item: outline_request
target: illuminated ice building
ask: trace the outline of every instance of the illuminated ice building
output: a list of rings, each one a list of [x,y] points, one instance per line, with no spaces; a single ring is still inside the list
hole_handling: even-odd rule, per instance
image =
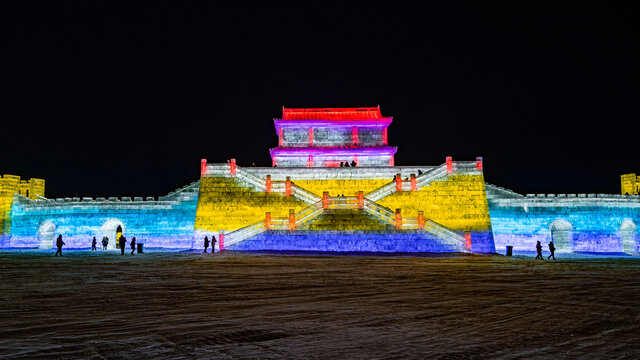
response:
[[[4,205],[0,220],[3,248],[51,248],[56,235],[62,233],[68,248],[89,248],[91,237],[115,239],[120,232],[129,238],[135,236],[149,247],[185,249],[202,247],[202,237],[215,235],[219,246],[227,250],[252,251],[265,250],[339,252],[468,252],[481,253],[504,252],[506,246],[513,246],[515,251],[534,251],[537,239],[545,245],[553,239],[559,252],[638,253],[637,225],[640,220],[640,200],[638,196],[595,194],[549,194],[523,195],[484,182],[482,157],[471,161],[455,161],[448,156],[443,164],[432,166],[395,166],[394,159],[397,148],[388,145],[387,132],[393,118],[382,116],[379,107],[283,109],[282,118],[273,119],[280,146],[271,149],[272,167],[241,167],[232,159],[224,163],[209,163],[202,159],[200,180],[160,198],[82,198],[48,199],[44,197],[44,180],[41,193],[30,196],[17,188],[15,178],[9,178],[13,185],[1,188],[0,199]]]

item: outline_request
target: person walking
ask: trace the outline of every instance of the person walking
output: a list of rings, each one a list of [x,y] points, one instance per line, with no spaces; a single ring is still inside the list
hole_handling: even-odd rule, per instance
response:
[[[125,250],[126,238],[122,235],[121,235],[118,241],[119,242],[119,246],[121,251],[121,255],[124,255]]]
[[[98,249],[96,248],[97,242],[96,238],[94,235],[92,242],[92,247],[91,251],[95,251]]]
[[[60,256],[64,256],[62,254],[62,248],[65,244],[62,239],[62,235],[60,233],[56,241],[57,253],[56,251],[55,256],[58,256],[58,253]]]
[[[212,236],[211,243],[212,251],[212,255],[215,251],[216,237],[213,235]]]
[[[107,249],[108,242],[108,238],[107,237],[103,237],[102,242],[102,249],[105,250]]]
[[[548,245],[549,249],[551,254],[549,255],[547,259],[550,259],[548,258],[553,257],[554,260],[556,260],[554,253],[556,249],[554,245],[553,241],[550,241]]]
[[[542,249],[541,242],[539,241],[537,241],[536,247],[537,255],[535,259],[537,260],[538,259],[544,260],[543,256],[542,255]]]
[[[130,244],[131,250],[131,255],[135,255],[134,253],[136,245],[136,237],[133,237]]]
[[[204,253],[207,253],[207,250],[209,246],[210,242],[207,236],[205,236],[204,241]]]

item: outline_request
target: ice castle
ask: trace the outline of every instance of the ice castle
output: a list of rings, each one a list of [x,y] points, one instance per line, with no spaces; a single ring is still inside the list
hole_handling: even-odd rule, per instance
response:
[[[395,166],[394,158],[397,148],[388,145],[388,128],[394,119],[382,115],[379,107],[331,108],[283,109],[282,117],[273,120],[279,146],[271,149],[272,167],[240,167],[233,158],[225,163],[212,163],[202,160],[200,180],[159,198],[70,198],[50,199],[44,198],[44,179],[21,180],[9,174],[0,179],[0,248],[51,248],[57,234],[62,234],[68,248],[89,248],[92,237],[135,236],[148,247],[185,249],[202,247],[203,236],[217,236],[219,249],[248,251],[267,250],[288,250],[334,252],[459,252],[492,253],[511,245],[516,250],[533,251],[537,240],[546,243],[553,239],[559,252],[638,253],[637,223],[640,219],[640,200],[638,196],[595,194],[520,194],[484,182],[482,157],[471,161],[455,161],[449,156],[438,166]]]

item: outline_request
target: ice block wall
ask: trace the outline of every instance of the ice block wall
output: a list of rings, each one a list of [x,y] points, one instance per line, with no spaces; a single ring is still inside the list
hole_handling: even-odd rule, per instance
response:
[[[159,199],[147,198],[99,198],[95,199],[87,198],[44,199],[32,200],[15,193],[11,212],[12,224],[10,237],[5,239],[4,248],[52,248],[56,237],[61,233],[66,248],[90,248],[92,239],[95,235],[99,243],[105,235],[110,239],[109,248],[114,248],[116,233],[120,229],[129,242],[134,235],[137,241],[148,247],[177,248],[191,248],[194,237],[193,233],[199,184],[196,182]]]
[[[502,253],[507,245],[519,251],[535,251],[536,241],[541,241],[546,252],[548,242],[553,240],[558,252],[638,253],[638,236],[637,225],[640,220],[640,198],[636,196],[601,194],[530,194],[525,196],[488,184],[489,207],[496,248]]]

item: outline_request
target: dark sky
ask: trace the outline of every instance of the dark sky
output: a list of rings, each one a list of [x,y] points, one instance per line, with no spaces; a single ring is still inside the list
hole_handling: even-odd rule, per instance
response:
[[[2,47],[0,172],[47,179],[47,196],[157,196],[198,179],[200,158],[219,163],[234,156],[240,165],[271,166],[268,148],[278,146],[272,119],[280,116],[282,107],[347,106],[381,106],[383,115],[395,118],[389,130],[389,144],[398,146],[396,165],[439,165],[448,154],[461,161],[484,157],[486,181],[522,192],[619,192],[619,174],[640,171],[638,138],[639,61],[638,5],[626,7],[605,5],[495,6],[479,2],[425,5],[421,2],[302,2],[296,5],[267,1],[258,6],[241,0],[190,6],[183,3],[90,1],[33,3],[18,1],[20,8],[3,8],[6,26]]]

